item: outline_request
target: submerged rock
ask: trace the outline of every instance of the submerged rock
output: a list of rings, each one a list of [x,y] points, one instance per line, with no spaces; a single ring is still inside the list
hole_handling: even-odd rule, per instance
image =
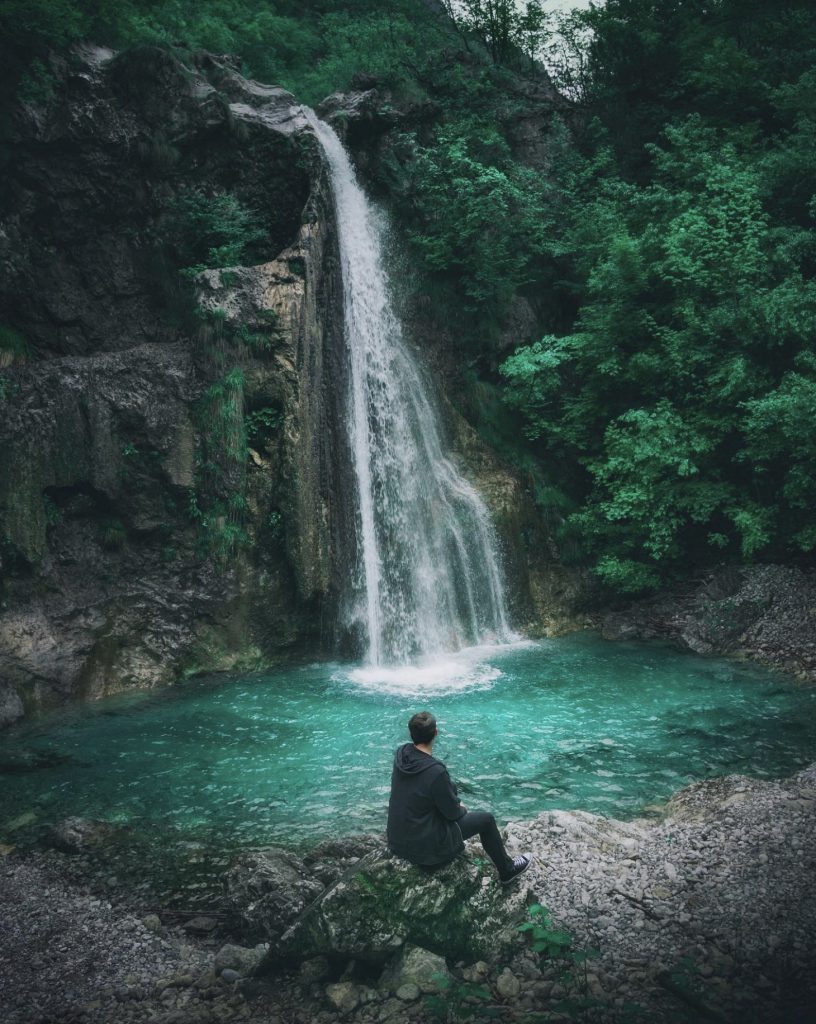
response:
[[[115,826],[107,822],[74,816],[65,819],[54,825],[49,836],[51,845],[64,852],[73,853],[79,853],[90,847],[98,846],[110,839],[120,830]]]

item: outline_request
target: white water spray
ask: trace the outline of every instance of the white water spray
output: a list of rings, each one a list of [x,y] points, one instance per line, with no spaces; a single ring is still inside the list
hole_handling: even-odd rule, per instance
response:
[[[419,656],[447,652],[482,643],[511,640],[495,533],[483,500],[458,471],[443,449],[438,414],[392,307],[387,276],[383,266],[382,221],[363,194],[343,146],[332,128],[304,107],[304,113],[320,141],[330,169],[342,267],[345,341],[348,347],[350,385],[347,400],[347,430],[356,480],[358,545],[361,565],[350,619],[362,620],[367,634],[369,664],[402,664]]]

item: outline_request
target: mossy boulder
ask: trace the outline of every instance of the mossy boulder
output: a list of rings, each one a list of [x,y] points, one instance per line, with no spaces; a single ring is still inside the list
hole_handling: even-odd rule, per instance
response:
[[[364,856],[307,908],[271,949],[262,967],[271,970],[283,963],[324,955],[380,963],[408,943],[452,959],[495,959],[507,953],[521,939],[516,927],[525,917],[529,890],[522,881],[511,888],[502,887],[490,862],[469,852],[431,873],[394,856],[383,845]]]

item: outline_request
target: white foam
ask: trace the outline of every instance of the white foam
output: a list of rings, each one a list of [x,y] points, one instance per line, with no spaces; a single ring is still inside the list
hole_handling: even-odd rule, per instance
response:
[[[441,695],[480,689],[488,689],[504,674],[495,662],[507,653],[533,645],[532,641],[520,640],[511,643],[479,645],[442,655],[429,657],[410,664],[390,665],[369,665],[340,669],[332,675],[333,681],[350,683],[360,689],[393,695],[419,695],[431,693]]]

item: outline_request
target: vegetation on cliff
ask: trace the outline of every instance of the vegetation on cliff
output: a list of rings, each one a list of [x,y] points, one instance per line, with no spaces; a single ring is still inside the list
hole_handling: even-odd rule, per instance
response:
[[[370,169],[373,186],[387,196],[402,226],[438,320],[457,324],[457,358],[506,408],[481,407],[482,424],[531,475],[543,513],[556,531],[562,553],[620,592],[638,593],[719,560],[811,560],[816,549],[813,419],[816,414],[816,107],[816,9],[805,0],[763,4],[755,0],[612,0],[562,18],[557,35],[538,4],[441,3],[316,0],[308,4],[251,0],[1,1],[0,26],[14,53],[4,70],[6,86],[34,99],[49,92],[48,49],[81,37],[122,48],[146,42],[235,54],[245,75],[285,85],[311,104],[356,80],[386,88],[403,115]],[[513,128],[537,116],[546,138],[546,160],[531,160]],[[508,314],[518,295],[534,310],[535,333],[514,337]],[[210,239],[207,249],[254,243],[251,224],[224,208],[239,235]],[[537,56],[545,55],[555,94]]]

